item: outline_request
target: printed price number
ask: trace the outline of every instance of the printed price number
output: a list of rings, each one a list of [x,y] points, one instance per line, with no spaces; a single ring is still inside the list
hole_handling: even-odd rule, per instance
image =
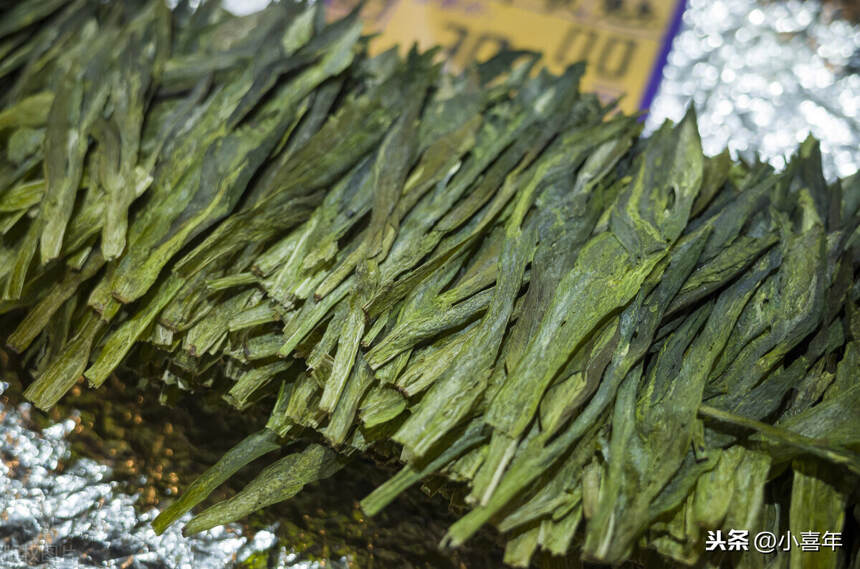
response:
[[[501,51],[511,47],[511,42],[507,37],[501,34],[492,32],[470,32],[469,27],[450,21],[445,23],[445,29],[454,35],[454,39],[447,48],[446,53],[449,58],[465,64],[486,59]]]
[[[576,25],[572,25],[562,39],[557,51],[554,55],[555,63],[562,64],[573,61],[584,60],[595,66],[595,72],[601,79],[618,80],[624,77],[628,71],[636,50],[637,44],[635,39],[622,37],[611,33],[602,33],[593,29],[587,29]]]
[[[550,52],[550,64],[554,67],[563,67],[569,63],[584,60],[589,62],[589,68],[600,79],[616,81],[623,79],[629,70],[637,48],[637,43],[635,39],[583,27],[575,24],[570,26],[557,45],[556,49]],[[484,60],[503,50],[513,47],[510,38],[500,32],[471,31],[468,26],[448,20],[445,27],[455,38],[448,44],[447,53],[450,58],[461,64]]]
[[[601,0],[593,5],[589,2],[584,2],[580,0],[541,0],[543,11],[549,13],[560,11],[574,12],[582,8],[588,10],[602,18],[607,18],[630,25],[640,25],[644,23],[654,23],[656,11],[652,0]],[[496,0],[504,4],[513,5],[518,0]]]

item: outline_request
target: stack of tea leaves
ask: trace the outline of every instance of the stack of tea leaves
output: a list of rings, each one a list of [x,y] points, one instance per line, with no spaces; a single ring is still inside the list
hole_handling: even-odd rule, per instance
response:
[[[244,466],[272,452],[271,464],[236,496],[201,511],[184,529],[196,533],[288,498],[360,456],[399,462],[401,470],[360,503],[371,516],[416,483],[448,492],[468,512],[451,527],[443,546],[457,546],[488,524],[507,535],[506,562],[526,567],[537,551],[610,563],[653,557],[706,566],[841,567],[857,561],[857,543],[810,552],[705,551],[705,540],[734,530],[834,534],[856,527],[860,442],[860,176],[829,183],[822,177],[818,142],[807,139],[782,173],[762,163],[703,156],[693,112],[642,140],[639,122],[578,91],[581,64],[558,76],[536,71],[537,55],[507,50],[457,76],[442,71],[439,51],[369,54],[357,14],[327,24],[318,3],[279,2],[252,16],[232,17],[213,2],[169,8],[157,1],[52,0],[16,3],[0,16],[0,277],[4,340],[34,375],[25,395],[43,410],[52,407],[82,376],[96,389],[111,375],[162,384],[160,404],[182,404],[182,396],[216,397],[225,412],[269,416],[267,427],[245,439],[192,485],[153,523],[160,532]]]

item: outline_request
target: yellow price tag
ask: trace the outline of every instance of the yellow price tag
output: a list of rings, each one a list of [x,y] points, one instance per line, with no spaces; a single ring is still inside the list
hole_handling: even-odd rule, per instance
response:
[[[584,90],[595,92],[605,100],[623,97],[619,106],[628,114],[648,106],[656,90],[671,40],[677,32],[685,0],[369,0],[362,13],[370,31],[381,34],[371,45],[372,52],[377,53],[398,44],[407,48],[416,42],[422,50],[441,44],[454,67],[461,68],[470,61],[483,61],[502,48],[523,49],[543,52],[543,65],[558,73],[574,62],[584,60],[589,63],[582,84]],[[354,5],[353,0],[333,0],[329,10],[332,15],[341,15]]]

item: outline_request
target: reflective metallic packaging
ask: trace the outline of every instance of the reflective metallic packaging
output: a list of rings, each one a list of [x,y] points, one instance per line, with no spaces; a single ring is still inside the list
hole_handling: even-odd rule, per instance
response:
[[[728,147],[734,154],[749,155],[756,152],[777,167],[784,166],[786,158],[809,133],[821,140],[825,172],[830,177],[851,175],[860,167],[860,73],[860,28],[846,20],[831,5],[797,0],[752,3],[747,0],[689,0],[681,33],[676,37],[664,71],[660,89],[649,114],[647,128],[653,130],[665,119],[679,120],[691,100],[696,106],[704,151],[713,155]]]
[[[245,536],[237,524],[223,525],[187,538],[182,535],[179,524],[157,537],[149,524],[159,511],[153,508],[143,509],[135,505],[139,496],[131,493],[115,479],[110,468],[91,459],[71,460],[71,445],[68,438],[78,424],[74,415],[39,432],[31,427],[30,414],[35,412],[30,404],[25,403],[15,407],[0,406],[0,535],[0,567],[5,569],[89,569],[116,567],[127,569],[221,569],[235,560],[245,560],[255,553],[266,552],[278,560],[277,567],[284,569],[315,569],[321,566],[318,562],[303,561],[280,545],[272,531],[259,531],[252,537]],[[325,565],[336,569],[346,562],[335,560]],[[0,382],[0,395],[9,387],[6,383]]]

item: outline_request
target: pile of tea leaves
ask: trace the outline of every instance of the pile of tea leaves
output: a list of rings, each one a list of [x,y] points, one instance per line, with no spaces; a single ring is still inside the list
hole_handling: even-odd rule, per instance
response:
[[[655,554],[689,565],[840,567],[857,558],[857,543],[809,552],[704,551],[708,531],[847,532],[855,525],[860,456],[860,175],[829,184],[822,175],[818,142],[807,139],[781,173],[758,161],[703,156],[693,111],[644,140],[640,122],[578,90],[582,64],[558,76],[536,71],[537,55],[509,50],[456,76],[442,70],[440,51],[370,55],[357,13],[327,24],[320,6],[281,1],[252,16],[233,17],[213,2],[169,8],[159,1],[48,0],[16,3],[0,15],[0,283],[3,339],[23,360],[34,378],[24,394],[39,408],[49,409],[84,376],[94,390],[114,374],[161,386],[158,404],[181,405],[185,396],[216,398],[225,413],[268,418],[267,427],[243,440],[187,489],[153,524],[160,532],[245,466],[268,454],[272,461],[239,494],[201,510],[184,528],[189,534],[244,517],[346,467],[357,456],[399,464],[400,471],[360,502],[365,514],[374,515],[414,484],[442,492],[464,511],[441,544],[455,547],[489,524],[507,536],[506,563],[526,567],[537,551],[609,563]]]

